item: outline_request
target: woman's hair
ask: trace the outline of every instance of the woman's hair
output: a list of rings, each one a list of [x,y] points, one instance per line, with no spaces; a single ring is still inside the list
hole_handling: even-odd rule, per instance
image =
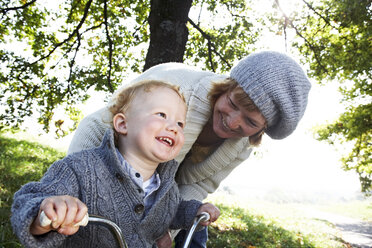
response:
[[[248,95],[238,84],[234,79],[230,78],[226,78],[226,79],[218,83],[214,83],[208,95],[212,109],[213,109],[215,104],[219,97],[226,93],[234,92],[234,96],[237,101],[237,103],[243,107],[247,110],[252,112],[256,111],[260,112],[258,108]],[[261,142],[264,131],[266,127],[265,123],[265,128],[259,132],[251,136],[249,136],[249,140],[250,144],[254,146],[258,146]]]
[[[182,100],[186,104],[185,99],[183,95],[179,90],[179,86],[172,85],[163,81],[153,80],[144,80],[124,88],[113,97],[112,103],[109,109],[113,116],[119,113],[124,113],[128,110],[133,99],[136,95],[142,91],[145,92],[150,92],[154,89],[161,88],[167,88],[172,90],[177,93],[177,94]],[[115,144],[117,146],[118,134],[114,128],[115,140]],[[111,122],[112,124],[112,119]]]

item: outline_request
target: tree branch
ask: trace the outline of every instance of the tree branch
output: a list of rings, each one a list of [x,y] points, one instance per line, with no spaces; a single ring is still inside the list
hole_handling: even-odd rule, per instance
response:
[[[304,37],[294,24],[285,13],[282,9],[279,3],[279,0],[275,0],[276,3],[284,18],[286,23],[289,23],[290,25],[295,31],[298,36],[301,37],[313,52],[316,60],[320,67],[326,72],[328,71],[322,64],[315,47],[312,44],[309,40]]]
[[[1,13],[4,15],[6,15],[7,12],[16,10],[23,9],[31,5],[37,1],[38,0],[31,0],[30,2],[26,3],[25,4],[20,6],[7,8],[1,9]]]
[[[310,9],[317,15],[322,19],[330,26],[336,29],[338,29],[332,25],[329,20],[330,19],[328,19],[322,15],[309,3],[305,0],[301,0],[307,5],[307,7]]]
[[[71,82],[72,68],[75,63],[75,62],[79,48],[81,45],[81,38],[83,35],[84,34],[91,30],[96,29],[102,26],[103,24],[103,22],[99,24],[86,29],[86,30],[81,33],[78,32],[77,35],[77,41],[74,41],[71,45],[69,49],[62,55],[60,60],[52,66],[51,67],[51,68],[55,68],[62,60],[64,58],[68,57],[68,55],[72,50],[76,42],[78,43],[78,44],[75,50],[74,57],[72,61],[72,65],[70,62],[70,70],[69,77],[67,81],[67,82]],[[68,84],[68,87],[70,87],[70,84]],[[69,93],[69,88],[68,91]]]
[[[85,6],[84,13],[83,17],[82,18],[77,26],[74,30],[69,36],[68,38],[67,38],[63,41],[59,43],[55,44],[54,48],[51,50],[50,50],[48,54],[31,63],[32,66],[34,64],[49,57],[56,49],[64,44],[73,38],[79,31],[86,19],[87,18],[89,9],[93,0],[89,0]]]
[[[114,92],[113,85],[112,87],[111,80],[112,62],[113,47],[113,43],[111,38],[110,35],[108,27],[108,20],[107,5],[107,1],[104,1],[104,19],[106,36],[108,41],[109,47],[109,67],[107,79],[107,84],[109,89],[111,93]]]
[[[188,22],[201,33],[203,37],[207,39],[208,43],[209,59],[211,66],[211,67],[214,72],[214,67],[213,65],[211,53],[213,52],[220,57],[221,60],[227,64],[229,68],[233,67],[226,61],[222,55],[218,52],[217,51],[214,45],[211,40],[212,40],[211,36],[210,36],[206,33],[197,25],[189,18],[188,17]]]
[[[78,51],[79,51],[79,47],[81,46],[81,36],[78,32],[77,37],[77,39],[78,43],[72,60],[70,64],[69,62],[70,69],[69,72],[69,77],[67,81],[68,82],[67,86],[66,93],[71,93],[70,91],[71,79],[73,72],[73,67],[75,63]]]

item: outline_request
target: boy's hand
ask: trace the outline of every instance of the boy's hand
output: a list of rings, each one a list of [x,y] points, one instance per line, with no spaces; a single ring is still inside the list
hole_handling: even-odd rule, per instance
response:
[[[211,224],[213,222],[217,220],[220,214],[220,210],[217,207],[210,203],[203,203],[205,204],[201,205],[197,212],[197,215],[201,214],[202,212],[206,212],[210,215],[210,219],[209,220],[204,222],[200,222],[200,225],[207,226]]]
[[[83,219],[87,212],[87,208],[85,204],[78,199],[67,195],[63,196],[55,196],[44,199],[40,206],[39,214],[35,219],[31,225],[30,229],[30,233],[34,235],[40,235],[48,232],[54,230],[62,234],[67,235],[71,235],[77,232],[80,227],[74,225],[79,222]],[[40,225],[40,215],[43,210],[45,214],[52,222],[49,226],[44,227]]]

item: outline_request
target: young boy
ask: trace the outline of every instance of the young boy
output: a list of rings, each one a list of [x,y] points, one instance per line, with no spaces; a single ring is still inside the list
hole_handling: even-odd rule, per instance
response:
[[[185,228],[192,224],[193,218],[200,212],[208,212],[211,218],[207,225],[218,218],[219,210],[210,203],[203,204],[197,200],[184,201],[180,198],[177,185],[174,180],[178,165],[173,159],[177,156],[184,142],[183,128],[185,124],[186,106],[184,99],[175,87],[159,81],[144,81],[127,88],[117,95],[115,104],[111,106],[113,129],[107,129],[100,147],[72,154],[53,164],[39,182],[31,182],[22,187],[14,196],[11,221],[14,230],[22,243],[27,247],[116,247],[115,237],[106,228],[98,225],[90,225],[80,228],[74,225],[81,221],[86,213],[103,216],[115,222],[121,229],[129,247],[154,247],[156,240],[170,228],[174,229]],[[40,215],[42,211],[53,222],[46,227],[40,225]]]

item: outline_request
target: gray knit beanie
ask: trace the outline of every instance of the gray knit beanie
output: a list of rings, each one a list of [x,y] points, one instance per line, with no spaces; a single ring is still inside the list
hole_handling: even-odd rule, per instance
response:
[[[271,51],[265,51],[251,54],[240,61],[231,71],[230,77],[238,82],[238,83],[253,101],[267,120],[268,126],[265,132],[273,139],[283,139],[292,133],[296,128],[298,123],[302,117],[306,108],[309,92],[311,85],[306,75],[299,65],[291,58],[284,54]]]

